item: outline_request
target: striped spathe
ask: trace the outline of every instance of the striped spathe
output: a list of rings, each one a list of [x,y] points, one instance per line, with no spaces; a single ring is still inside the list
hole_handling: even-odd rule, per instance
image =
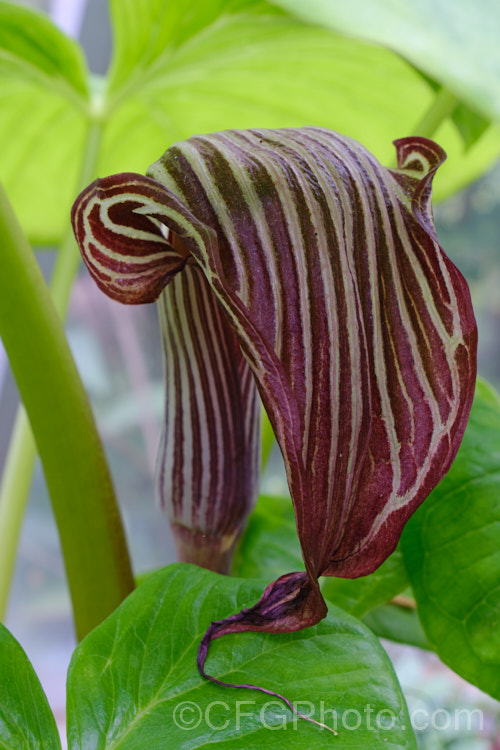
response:
[[[134,254],[128,245],[115,254],[111,235],[93,226],[87,205],[102,203],[103,180],[92,184],[76,202],[75,229],[86,263],[102,289],[109,281],[112,297],[122,285],[126,296],[157,298],[160,285],[194,263],[238,342],[271,421],[283,455],[307,573],[291,573],[270,585],[258,605],[211,627],[200,649],[201,671],[211,638],[240,630],[290,631],[318,621],[327,612],[316,581],[320,575],[355,577],[373,572],[394,549],[406,521],[449,469],[460,444],[470,410],[475,385],[477,332],[467,284],[438,244],[430,206],[432,178],[446,154],[431,140],[415,137],[396,140],[398,169],[386,169],[358,142],[322,128],[307,127],[299,129],[230,131],[195,137],[173,145],[148,171],[149,178],[117,174],[104,186],[115,192],[105,210],[103,222],[115,211],[131,232],[151,232],[150,244],[140,235]],[[130,217],[125,220],[117,207],[128,201]],[[177,251],[167,239],[170,232],[177,237]]]

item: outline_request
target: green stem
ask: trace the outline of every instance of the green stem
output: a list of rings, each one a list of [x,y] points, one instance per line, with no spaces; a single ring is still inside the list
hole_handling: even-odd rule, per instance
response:
[[[0,621],[4,621],[14,572],[21,529],[27,501],[31,485],[34,464],[36,457],[36,447],[24,408],[20,406],[17,413],[4,469],[0,490]]]
[[[18,408],[0,487],[0,621],[4,621],[13,577],[23,520],[25,513],[37,454],[35,442],[24,406],[20,404]],[[66,317],[71,291],[80,263],[80,257],[71,227],[69,227],[57,254],[50,286],[51,295],[56,309],[62,320]],[[101,126],[97,123],[91,123],[83,154],[81,174],[78,183],[77,192],[84,188],[92,179],[97,161],[101,136]]]
[[[18,408],[0,487],[0,621],[4,621],[8,603],[23,520],[25,513],[37,454],[35,442],[24,407],[21,403]],[[80,263],[80,257],[71,226],[68,226],[68,230],[58,251],[50,285],[50,289],[55,308],[62,319],[66,317],[71,291]],[[81,171],[76,192],[80,192],[91,180],[97,163],[102,127],[96,122],[90,125],[83,154]]]
[[[453,112],[460,100],[445,88],[441,88],[434,97],[431,105],[417,124],[413,129],[412,135],[427,137],[431,139],[440,126]]]
[[[80,637],[112,611],[133,586],[128,553],[107,467],[87,401],[58,320],[54,323],[55,311],[64,318],[71,289],[79,264],[79,255],[71,231],[66,236],[59,251],[51,283],[53,309],[34,257],[3,194],[1,208],[0,225],[4,257],[0,258],[0,268],[5,265],[8,270],[1,275],[10,281],[20,260],[27,265],[14,287],[25,284],[18,302],[19,310],[8,309],[17,305],[11,293],[0,307],[0,327],[23,398],[27,404],[30,399],[39,421],[42,439],[31,415],[39,440],[41,455],[60,533],[74,608],[77,632]],[[0,618],[4,615],[21,527],[36,453],[32,434],[23,409],[18,414],[0,493]],[[53,397],[57,399],[64,391],[69,400],[57,414],[49,405],[41,406],[43,389],[40,381],[38,398],[31,390],[35,385],[26,370],[33,372],[37,358],[46,359],[46,354],[35,343],[40,344],[28,322],[38,304],[42,307],[36,328],[41,328],[54,357],[50,369],[65,368],[55,380],[65,381],[62,392],[58,393],[56,385],[42,378]],[[98,154],[101,126],[96,122],[90,126],[78,188],[84,187],[92,178]],[[25,339],[25,331],[30,330],[30,347],[13,341],[13,352],[6,343],[12,332],[17,329],[19,339]],[[81,486],[74,480],[65,488],[63,479],[79,473]],[[85,468],[78,454],[86,450],[91,464]],[[21,309],[21,297],[25,296],[33,295],[26,310]],[[56,436],[56,429],[49,429],[48,422],[58,423],[65,428]],[[74,422],[71,413],[72,406],[81,420],[80,428]],[[34,349],[33,363],[26,364],[27,353]],[[64,443],[60,462],[57,458],[58,443]],[[76,485],[77,509],[74,494],[68,490],[71,484]],[[61,467],[64,452],[70,463]],[[76,462],[79,468],[75,473],[71,467]],[[95,562],[101,559],[99,573]],[[110,577],[108,584],[100,579]],[[27,394],[22,393],[21,381]],[[71,508],[67,498],[72,497]]]

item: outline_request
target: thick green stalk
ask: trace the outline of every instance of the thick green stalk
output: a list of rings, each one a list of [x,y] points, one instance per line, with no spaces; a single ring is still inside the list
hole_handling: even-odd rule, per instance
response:
[[[24,406],[20,404],[17,411],[11,440],[0,485],[0,621],[4,621],[12,582],[23,520],[29,495],[37,452],[34,438]],[[58,251],[50,285],[50,289],[55,308],[62,319],[66,316],[72,287],[80,264],[80,256],[71,227],[68,222],[68,230]],[[90,125],[82,159],[82,167],[76,192],[84,188],[92,179],[97,161],[102,129],[100,123],[94,122]]]
[[[24,406],[20,404],[17,412],[11,440],[0,485],[0,621],[4,621],[10,592],[23,520],[29,495],[37,452],[34,439]],[[51,295],[56,309],[62,319],[66,316],[72,286],[79,267],[80,257],[71,227],[68,223],[68,231],[58,251],[50,286]],[[97,160],[101,134],[101,125],[96,121],[90,125],[83,157],[81,173],[76,193],[91,181]]]
[[[6,459],[0,489],[0,621],[4,621],[14,572],[21,529],[27,501],[32,481],[33,469],[36,456],[36,447],[24,408],[21,405],[18,409]]]
[[[22,525],[29,496],[37,452],[34,438],[24,406],[19,404],[0,486],[0,621],[4,621],[13,577]],[[52,300],[59,315],[63,320],[66,316],[71,292],[80,262],[80,256],[71,227],[68,222],[68,230],[58,251],[50,285]],[[84,188],[92,179],[97,161],[101,136],[101,126],[97,121],[90,125],[83,155],[81,172],[76,192]]]
[[[106,462],[84,391],[69,351],[57,311],[64,313],[78,262],[78,256],[72,238],[68,235],[61,249],[52,284],[56,307],[52,301],[32,252],[2,191],[0,198],[0,276],[8,281],[0,302],[0,331],[35,432],[59,529],[74,609],[77,634],[81,637],[109,614],[134,586],[122,527]],[[30,474],[29,455],[33,453],[27,429],[18,421],[15,432],[16,467],[7,466],[5,486],[9,493],[2,496],[3,513],[13,527],[19,526],[23,514],[26,480],[21,483],[21,474]],[[91,179],[99,138],[99,125],[90,130],[81,178],[82,185]]]

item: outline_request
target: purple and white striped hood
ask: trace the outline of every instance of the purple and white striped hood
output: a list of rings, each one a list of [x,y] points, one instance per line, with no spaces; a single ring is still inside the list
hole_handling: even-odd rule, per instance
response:
[[[86,263],[97,284],[113,298],[130,303],[154,301],[171,279],[186,310],[195,304],[184,338],[174,332],[172,300],[160,298],[170,342],[170,392],[166,432],[178,437],[163,442],[164,486],[177,487],[169,501],[176,522],[190,524],[199,498],[191,491],[210,462],[211,504],[226,480],[232,488],[238,485],[219,452],[244,456],[237,471],[243,502],[228,492],[231,513],[247,515],[255,492],[257,387],[272,424],[284,458],[307,573],[293,573],[270,585],[259,605],[212,627],[210,638],[238,630],[291,631],[320,620],[326,611],[316,580],[321,575],[355,577],[373,572],[395,548],[405,522],[449,469],[459,447],[468,417],[475,385],[477,332],[467,284],[437,243],[430,206],[432,178],[446,155],[433,141],[415,137],[395,141],[399,169],[386,169],[359,143],[325,129],[310,127],[298,129],[230,131],[194,137],[174,145],[149,169],[149,178],[126,173],[96,181],[79,196],[73,211],[74,229]],[[237,522],[222,506],[218,520],[230,537]],[[182,394],[188,368],[202,370]],[[202,446],[203,439],[220,431],[213,450]],[[202,410],[208,401],[220,407]]]

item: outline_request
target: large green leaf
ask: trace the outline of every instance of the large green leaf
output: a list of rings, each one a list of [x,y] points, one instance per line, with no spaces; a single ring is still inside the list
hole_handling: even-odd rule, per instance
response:
[[[458,97],[487,117],[500,119],[500,48],[498,41],[500,30],[500,7],[496,0],[477,0],[473,2],[462,2],[455,0],[405,0],[398,2],[391,0],[351,0],[347,3],[322,0],[272,0],[279,6],[293,12],[307,21],[323,24],[337,31],[380,44],[395,51],[425,73],[441,83]]]
[[[289,572],[305,569],[297,534],[291,497],[259,496],[258,502],[250,517],[235,554],[231,573],[235,576],[243,578],[259,578],[270,581]]]
[[[415,125],[433,101],[434,91],[414,69],[390,51],[325,30],[302,24],[260,0],[213,0],[194,3],[184,0],[168,6],[154,1],[139,4],[133,0],[115,0],[111,5],[115,35],[115,54],[111,71],[109,104],[113,112],[106,134],[101,170],[103,174],[127,170],[143,172],[171,143],[200,132],[210,132],[228,128],[324,126],[358,139],[388,165],[395,161],[392,139],[412,134]],[[500,131],[494,128],[464,156],[462,137],[450,121],[438,131],[437,138],[450,156],[435,182],[435,195],[439,200],[477,177],[500,154]]]
[[[3,183],[25,230],[32,241],[43,243],[60,238],[68,222],[68,214],[80,169],[89,103],[86,65],[79,46],[63,34],[42,15],[29,9],[0,1],[0,140],[3,145],[0,163],[0,179]]]
[[[337,737],[305,721],[297,720],[281,702],[257,691],[225,689],[203,680],[196,670],[197,645],[211,620],[219,619],[254,602],[261,594],[261,583],[227,578],[193,566],[173,565],[149,577],[116,612],[84,640],[74,654],[68,677],[68,733],[70,750],[129,750],[140,748],[196,748],[256,750],[270,746],[314,750],[332,746],[339,748],[416,748],[403,697],[388,658],[375,637],[358,621],[334,607],[323,623],[295,634],[275,635],[248,633],[224,637],[212,644],[207,663],[210,673],[226,681],[254,683],[284,694],[292,701],[305,701],[301,711],[320,717],[321,705],[326,710],[324,721],[332,726],[337,715]],[[377,727],[383,724],[395,724],[390,730]]]
[[[64,97],[74,100],[79,106],[83,106],[87,97],[87,71],[83,55],[78,44],[63,34],[42,14],[9,2],[1,2],[0,7],[0,73],[24,80],[33,79],[55,92],[59,91]]]
[[[490,126],[478,141],[468,148],[460,133],[451,121],[447,119],[433,136],[433,139],[444,147],[447,153],[447,160],[440,169],[433,184],[433,194],[435,202],[439,202],[449,197],[482,176],[495,162],[500,154],[500,127],[496,125]]]
[[[60,750],[61,746],[55,720],[39,681],[24,651],[7,629],[0,624],[0,747],[4,750]]]
[[[321,125],[359,139],[385,163],[394,163],[392,140],[409,134],[433,101],[434,91],[421,75],[394,53],[331,31],[306,25],[263,0],[184,0],[168,3],[158,0],[111,0],[115,47],[109,81],[92,79],[92,97],[86,92],[90,85],[80,49],[35,12],[0,1],[0,19],[9,31],[0,36],[0,139],[6,144],[0,164],[0,176],[31,241],[44,244],[59,241],[67,225],[68,211],[78,189],[86,132],[91,122],[99,122],[105,130],[97,172],[101,175],[128,170],[142,172],[175,141],[198,133],[233,128]],[[500,132],[492,127],[464,156],[461,135],[450,121],[435,136],[450,155],[436,182],[435,194],[439,200],[480,175],[500,153]],[[33,30],[25,39],[25,29]]]
[[[355,579],[327,578],[323,579],[322,592],[328,600],[357,617],[361,617],[374,608],[389,601],[409,586],[405,567],[399,547],[375,572],[370,575]]]
[[[452,118],[464,141],[466,151],[469,148],[481,138],[491,123],[462,102],[458,104],[453,112]]]
[[[240,0],[238,12],[227,12],[228,2],[207,2],[206,7],[218,7],[219,15],[210,24],[181,42],[171,33],[172,13],[158,10],[160,4],[151,2],[140,8],[134,0],[120,0],[112,4],[117,54],[110,83],[110,104],[113,108],[113,117],[105,139],[105,172],[113,172],[124,162],[127,169],[142,171],[173,142],[199,132],[209,132],[229,128],[282,127],[312,124],[326,126],[360,139],[371,149],[393,159],[392,139],[408,131],[432,99],[433,93],[424,80],[393,54],[321,29],[308,27],[279,13],[258,0]],[[133,77],[118,88],[116,83],[120,66],[128,66],[127,57],[119,50],[128,49],[136,26],[140,29],[141,45],[135,57],[136,67]],[[176,22],[190,16],[191,0],[181,0],[175,7]],[[165,40],[165,46],[157,45],[158,36]],[[370,125],[366,126],[366,111],[370,113]],[[383,88],[377,85],[382,77],[386,83]]]
[[[371,610],[362,617],[363,621],[378,637],[428,650],[432,649],[426,638],[419,619],[416,610],[396,605],[385,604]]]
[[[428,639],[443,661],[465,678],[500,699],[500,403],[496,393],[486,384],[479,381],[468,427],[461,447],[450,472],[411,519],[403,535],[403,554],[417,603],[419,615]]]

